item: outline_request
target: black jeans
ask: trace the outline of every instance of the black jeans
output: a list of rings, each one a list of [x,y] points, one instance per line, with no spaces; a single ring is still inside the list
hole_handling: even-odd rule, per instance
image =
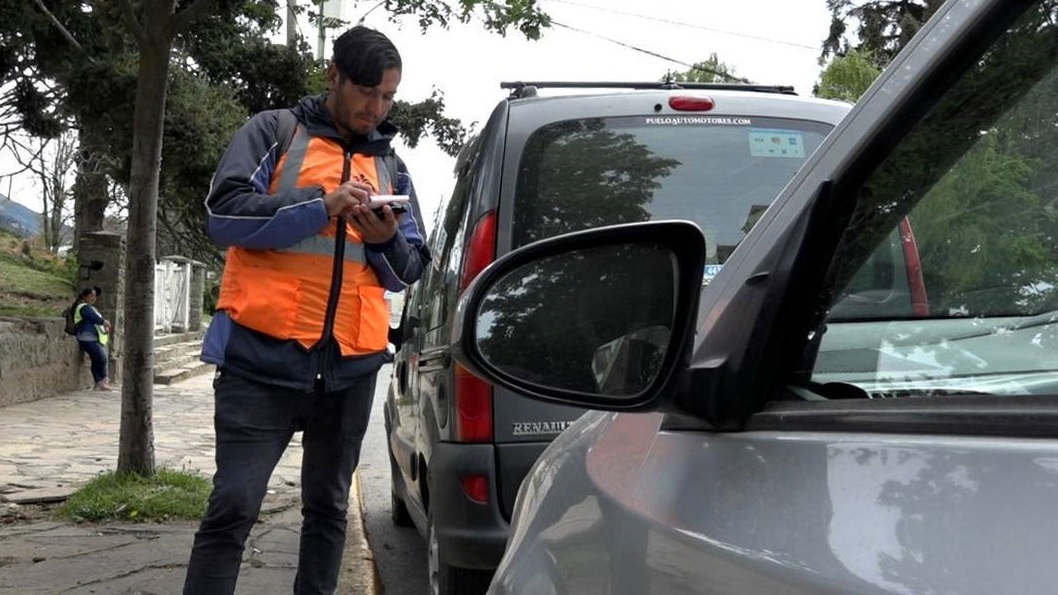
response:
[[[234,593],[246,539],[258,516],[270,476],[295,431],[304,431],[301,483],[303,517],[298,566],[293,592],[298,595],[330,594],[335,591],[345,543],[346,517],[352,474],[356,468],[373,401],[376,373],[363,375],[362,381],[343,391],[306,393],[259,383],[223,372],[215,381],[216,472],[208,507],[194,541],[184,587],[184,595],[217,595]]]

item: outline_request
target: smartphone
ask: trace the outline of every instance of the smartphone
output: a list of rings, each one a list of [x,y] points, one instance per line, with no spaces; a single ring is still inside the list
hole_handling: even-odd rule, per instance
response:
[[[384,218],[383,206],[389,205],[392,210],[395,214],[399,214],[407,210],[410,199],[410,195],[376,195],[371,198],[371,206],[374,212],[380,219]]]

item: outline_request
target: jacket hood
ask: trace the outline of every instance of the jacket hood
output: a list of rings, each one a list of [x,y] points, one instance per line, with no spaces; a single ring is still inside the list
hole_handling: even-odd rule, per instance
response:
[[[325,104],[327,95],[323,94],[304,98],[291,110],[312,136],[333,138],[344,144],[358,145],[362,143],[383,143],[387,146],[399,132],[397,126],[387,119],[368,135],[355,134],[353,138],[347,139],[340,134]]]

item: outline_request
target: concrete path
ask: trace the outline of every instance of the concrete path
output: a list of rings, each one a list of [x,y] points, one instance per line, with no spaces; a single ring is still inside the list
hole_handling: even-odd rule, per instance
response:
[[[196,524],[185,522],[166,524],[81,524],[61,522],[28,522],[20,519],[20,502],[61,499],[101,472],[113,470],[117,462],[121,389],[110,392],[81,391],[42,400],[0,408],[0,594],[110,594],[179,595]],[[260,595],[291,594],[296,562],[301,515],[298,505],[301,449],[300,434],[294,438],[272,476],[261,519],[251,532],[236,593]],[[212,375],[203,375],[169,386],[154,386],[154,447],[157,466],[198,472],[210,478],[214,473]],[[379,584],[363,528],[358,477],[351,495],[348,537],[338,593],[375,595]]]

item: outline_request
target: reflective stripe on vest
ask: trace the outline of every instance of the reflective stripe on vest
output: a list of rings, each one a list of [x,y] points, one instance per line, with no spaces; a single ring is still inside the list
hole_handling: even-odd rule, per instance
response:
[[[276,252],[310,254],[328,256],[333,256],[335,252],[335,244],[334,237],[328,236],[315,235],[301,240],[289,247],[277,249]],[[345,241],[344,260],[361,263],[366,262],[364,245],[347,235]]]
[[[275,181],[275,189],[277,193],[289,192],[295,189],[303,167],[310,142],[312,138],[301,124],[297,124],[290,145],[285,155],[285,162]],[[388,194],[395,191],[395,180],[392,180],[386,158],[382,156],[375,156],[374,161],[378,186],[375,190],[381,194]],[[288,172],[295,172],[289,176]]]
[[[277,179],[277,193],[289,192],[295,189],[299,175],[303,165],[311,137],[300,123],[295,128],[294,135],[287,151],[285,164],[282,171]],[[292,171],[295,175],[283,175]]]
[[[378,189],[379,193],[390,194],[395,191],[395,180],[390,180],[390,171],[387,163],[387,159],[382,157],[375,157],[376,177],[378,181]]]

